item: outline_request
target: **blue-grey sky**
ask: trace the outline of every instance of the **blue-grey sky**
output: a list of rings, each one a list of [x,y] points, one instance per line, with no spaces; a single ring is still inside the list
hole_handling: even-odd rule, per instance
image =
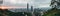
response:
[[[24,8],[28,5],[26,4],[29,3],[29,8],[31,5],[35,8],[46,7],[51,7],[49,6],[51,2],[51,0],[4,0],[3,6],[9,6],[14,7],[12,6],[16,7],[20,7]]]

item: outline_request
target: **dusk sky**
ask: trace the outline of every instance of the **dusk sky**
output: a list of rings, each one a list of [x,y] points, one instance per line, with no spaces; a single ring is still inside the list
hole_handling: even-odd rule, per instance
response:
[[[29,4],[29,8],[31,5],[35,8],[46,7],[51,7],[49,6],[51,2],[51,0],[3,0],[4,3],[1,5],[4,6],[15,7],[26,8],[27,4],[28,2]]]

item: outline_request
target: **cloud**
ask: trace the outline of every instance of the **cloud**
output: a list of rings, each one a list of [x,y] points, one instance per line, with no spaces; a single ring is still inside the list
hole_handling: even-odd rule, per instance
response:
[[[51,0],[35,0],[34,3],[35,6],[33,7],[40,7],[38,8],[43,7],[51,7],[49,6],[51,2]]]

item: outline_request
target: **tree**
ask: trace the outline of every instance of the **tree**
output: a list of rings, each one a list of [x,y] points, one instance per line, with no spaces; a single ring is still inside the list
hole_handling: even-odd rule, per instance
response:
[[[52,1],[50,6],[52,6],[52,9],[48,10],[47,14],[42,15],[44,16],[60,16],[60,12],[58,8],[57,10],[57,5],[58,7],[57,3],[55,6],[55,0],[54,1],[53,3]]]

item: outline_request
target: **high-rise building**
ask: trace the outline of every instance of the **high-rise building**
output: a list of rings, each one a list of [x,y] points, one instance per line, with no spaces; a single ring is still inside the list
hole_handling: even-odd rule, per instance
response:
[[[29,3],[27,3],[27,11],[29,11]]]
[[[31,6],[31,11],[33,11],[33,6]]]

